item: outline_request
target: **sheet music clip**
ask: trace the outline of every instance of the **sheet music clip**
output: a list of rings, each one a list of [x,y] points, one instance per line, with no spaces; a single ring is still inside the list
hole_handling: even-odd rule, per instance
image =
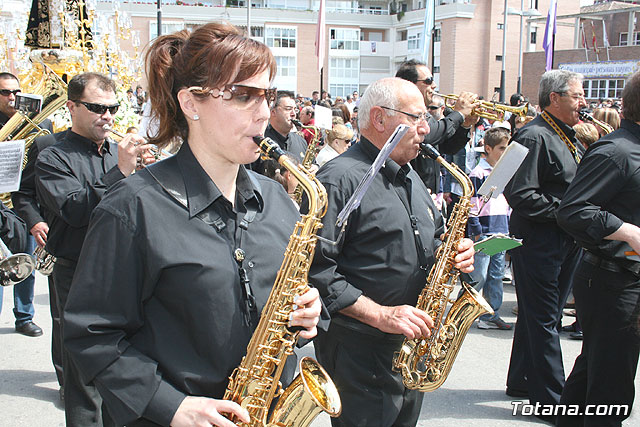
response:
[[[409,126],[400,123],[396,128],[392,134],[382,147],[376,158],[371,165],[360,181],[354,192],[338,215],[336,221],[336,226],[341,228],[335,242],[317,235],[318,240],[335,246],[341,238],[346,228],[348,218],[352,211],[358,208],[362,199],[379,170],[383,167],[388,158],[397,145],[407,132],[409,130]]]

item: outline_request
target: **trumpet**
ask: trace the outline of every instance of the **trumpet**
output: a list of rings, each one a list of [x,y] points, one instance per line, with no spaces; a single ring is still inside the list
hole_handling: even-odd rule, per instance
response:
[[[153,154],[156,160],[160,160],[174,155],[168,151],[159,149],[157,146],[153,145],[150,149],[151,153]],[[109,124],[104,124],[102,129],[108,131],[121,138],[124,138],[126,135],[112,128]],[[144,166],[142,163],[142,158],[138,157],[138,166]]]
[[[603,121],[597,119],[592,115],[583,110],[578,113],[580,118],[584,121],[588,121],[592,123],[596,126],[600,128],[606,135],[614,131],[613,127],[607,123]]]
[[[43,247],[37,246],[33,253],[33,257],[35,261],[35,269],[45,276],[49,276],[52,272],[56,261],[56,257],[52,255],[45,249]]]
[[[22,253],[14,255],[8,248],[0,238],[0,286],[11,286],[20,283],[31,275],[35,267],[34,258],[30,255]]]
[[[505,117],[505,113],[508,112],[521,117],[525,117],[529,108],[529,103],[526,103],[518,107],[514,107],[509,105],[499,103],[492,101],[481,100],[480,105],[472,110],[472,114],[490,120],[503,121]],[[446,106],[452,109],[459,97],[457,95],[449,94],[446,95],[434,92],[434,95],[442,97],[445,101],[445,106]]]

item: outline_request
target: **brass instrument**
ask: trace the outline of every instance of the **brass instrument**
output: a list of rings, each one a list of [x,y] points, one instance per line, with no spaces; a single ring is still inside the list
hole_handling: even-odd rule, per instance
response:
[[[45,276],[49,276],[52,272],[56,261],[56,257],[50,254],[46,249],[36,246],[36,247],[33,253],[33,257],[35,261],[35,269]]]
[[[506,112],[514,114],[521,117],[525,117],[529,108],[529,103],[516,107],[491,101],[481,100],[479,107],[475,107],[472,111],[472,115],[474,115],[485,118],[489,120],[504,121],[504,117]],[[443,98],[447,107],[452,108],[459,97],[457,95],[451,94],[447,95],[433,92],[434,94]]]
[[[463,293],[453,304],[443,320],[449,302],[449,297],[456,283],[460,272],[453,267],[458,245],[464,235],[470,207],[470,199],[474,191],[471,179],[454,164],[450,164],[443,159],[435,149],[428,144],[422,144],[422,151],[446,168],[462,186],[463,192],[450,217],[442,245],[436,250],[435,263],[430,271],[427,282],[418,299],[417,306],[433,319],[434,327],[429,338],[419,339],[405,339],[400,350],[394,357],[393,369],[401,372],[405,387],[423,392],[436,390],[444,383],[450,371],[464,339],[470,327],[476,318],[485,313],[494,313],[484,298],[471,286],[462,281]]]
[[[0,286],[11,286],[20,283],[31,275],[35,266],[33,256],[23,253],[14,255],[0,238]]]
[[[341,402],[335,386],[326,371],[313,359],[306,357],[299,362],[300,373],[283,393],[279,382],[287,357],[292,354],[299,332],[287,328],[289,316],[293,309],[293,298],[308,291],[307,278],[310,265],[315,251],[317,232],[322,226],[321,219],[326,212],[327,198],[325,188],[305,167],[296,167],[275,142],[267,138],[253,137],[263,154],[276,160],[300,181],[309,199],[309,212],[298,221],[286,249],[284,259],[267,302],[261,314],[258,325],[248,345],[247,352],[240,364],[231,374],[224,398],[238,403],[250,413],[251,422],[239,424],[245,426],[301,427],[308,426],[321,411],[325,411],[332,417],[338,416],[341,411]],[[272,404],[277,397],[277,402],[271,411]]]
[[[154,156],[156,160],[164,159],[173,155],[174,154],[170,152],[165,150],[160,150],[157,146],[153,145],[150,149],[151,152]],[[124,138],[126,135],[112,128],[107,124],[103,125],[104,130],[108,131],[121,138]],[[138,158],[138,166],[145,166],[142,162],[142,158]],[[116,145],[119,143],[115,141]]]
[[[314,126],[303,125],[299,120],[292,120],[295,126],[305,129],[313,130],[314,135],[312,141],[308,146],[301,164],[304,168],[309,169],[312,165],[317,155],[320,148],[320,129]],[[303,188],[301,184],[298,184],[294,191],[293,196],[294,200],[299,206],[302,200]]]
[[[25,154],[22,167],[26,166],[27,158],[26,154],[36,137],[49,133],[48,131],[39,127],[40,123],[63,105],[67,99],[67,84],[44,63],[36,62],[32,71],[21,84],[24,91],[32,94],[43,95],[42,106],[39,113],[25,113],[17,111],[0,130],[0,141],[25,139]],[[7,207],[12,208],[10,193],[0,194],[0,199]]]
[[[583,121],[587,121],[592,123],[596,126],[600,128],[606,135],[614,131],[613,127],[607,123],[603,121],[597,119],[592,115],[581,109],[578,114]]]

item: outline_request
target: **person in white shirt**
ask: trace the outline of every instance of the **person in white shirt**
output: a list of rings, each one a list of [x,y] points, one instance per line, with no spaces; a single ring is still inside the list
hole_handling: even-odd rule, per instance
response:
[[[321,168],[325,163],[343,153],[349,148],[353,137],[353,131],[342,124],[335,124],[332,129],[327,135],[327,144],[321,149],[316,158],[316,162]]]

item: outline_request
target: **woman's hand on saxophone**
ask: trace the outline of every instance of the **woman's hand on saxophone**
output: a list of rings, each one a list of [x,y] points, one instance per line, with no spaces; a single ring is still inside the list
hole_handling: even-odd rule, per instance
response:
[[[250,417],[247,411],[235,402],[224,400],[213,399],[204,397],[188,396],[183,400],[175,414],[170,424],[171,427],[208,427],[212,426],[227,427],[237,427],[232,421],[223,414],[236,417],[241,421],[246,423],[250,422]]]
[[[463,238],[459,243],[457,249],[457,254],[454,259],[455,263],[455,268],[465,273],[471,273],[474,269],[474,256],[475,252],[473,244],[473,241],[467,238]]]
[[[299,335],[301,338],[308,339],[314,338],[317,334],[316,326],[318,322],[321,311],[321,304],[318,290],[314,288],[311,288],[303,294],[297,296],[294,300],[296,308],[292,311],[289,324],[290,327],[298,326],[304,328]]]

